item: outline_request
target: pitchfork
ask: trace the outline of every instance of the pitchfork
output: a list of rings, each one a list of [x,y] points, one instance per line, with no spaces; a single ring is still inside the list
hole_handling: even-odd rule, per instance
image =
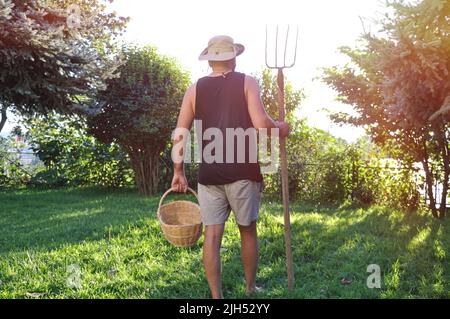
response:
[[[288,171],[287,170],[286,139],[280,137],[281,168],[282,186],[282,194],[284,210],[285,242],[288,279],[288,288],[291,292],[294,288],[294,282],[293,261],[291,241],[291,229],[289,207]],[[268,31],[266,25],[265,63],[269,69],[277,69],[278,71],[277,77],[278,89],[279,122],[283,122],[285,119],[285,108],[284,85],[284,75],[283,70],[287,68],[291,68],[295,65],[297,53],[298,35],[298,25],[296,32],[294,56],[290,63],[286,61],[288,48],[290,26],[287,27],[284,49],[283,62],[279,64],[278,57],[278,24],[276,28],[275,45],[275,61],[272,61],[273,65],[269,63],[268,54]]]

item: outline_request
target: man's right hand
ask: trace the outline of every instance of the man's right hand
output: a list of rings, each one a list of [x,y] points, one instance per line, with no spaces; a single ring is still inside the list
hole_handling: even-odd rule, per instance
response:
[[[285,138],[289,135],[290,131],[289,124],[286,122],[277,122],[277,126],[279,130],[279,137],[281,138]]]
[[[185,175],[184,172],[175,172],[173,178],[171,185],[173,190],[176,192],[180,192],[186,193],[188,188],[188,183]]]

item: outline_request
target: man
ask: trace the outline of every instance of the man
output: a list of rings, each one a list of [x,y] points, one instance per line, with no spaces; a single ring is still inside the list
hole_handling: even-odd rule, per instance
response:
[[[203,154],[199,169],[198,186],[199,201],[203,223],[205,227],[204,235],[203,260],[206,275],[213,299],[222,298],[220,248],[225,224],[231,210],[234,212],[241,236],[241,252],[246,281],[246,292],[248,296],[256,291],[256,277],[259,252],[256,227],[262,188],[262,177],[258,161],[251,161],[251,151],[256,149],[256,139],[247,138],[244,151],[234,143],[232,148],[225,147],[232,142],[228,137],[223,145],[215,148],[215,154],[211,156],[223,159],[213,162]],[[209,41],[208,46],[201,54],[199,60],[208,60],[212,71],[209,75],[200,79],[187,90],[183,100],[176,128],[190,130],[193,120],[201,121],[201,136],[210,129],[218,130],[224,137],[229,129],[239,129],[246,132],[250,129],[279,129],[279,137],[286,137],[289,133],[288,124],[276,122],[269,117],[263,106],[257,81],[252,77],[234,71],[236,66],[236,57],[244,52],[244,46],[236,43],[229,36],[216,36]],[[172,188],[179,192],[186,192],[188,186],[182,162],[174,163],[174,173]],[[184,138],[174,137],[174,147],[181,141],[185,142]],[[203,151],[209,144],[203,138],[201,144]],[[246,157],[244,161],[237,160],[243,156]],[[239,154],[229,154],[234,150]]]

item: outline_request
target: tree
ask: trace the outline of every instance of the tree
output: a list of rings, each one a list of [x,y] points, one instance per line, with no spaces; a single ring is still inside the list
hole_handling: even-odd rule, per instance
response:
[[[128,154],[135,174],[136,183],[140,192],[145,195],[154,194],[158,189],[158,162],[161,153],[165,148],[170,139],[172,131],[175,127],[178,111],[185,91],[189,83],[188,73],[183,72],[174,60],[166,56],[158,55],[155,48],[150,46],[141,47],[133,46],[126,46],[121,50],[125,63],[118,69],[120,76],[107,81],[107,90],[99,93],[98,98],[98,114],[89,118],[90,132],[104,142],[116,142],[121,145]]]
[[[276,77],[270,69],[264,69],[260,74],[256,74],[255,77],[258,81],[261,93],[261,97],[263,104],[267,110],[268,114],[274,119],[278,119],[279,110],[278,107],[278,86]],[[292,125],[295,120],[294,113],[299,107],[301,102],[304,98],[303,90],[295,90],[290,81],[286,81],[285,88],[285,99],[286,117],[286,121]]]
[[[372,138],[377,144],[387,147],[396,158],[411,166],[415,162],[421,162],[425,172],[430,208],[435,217],[445,217],[450,168],[449,138],[450,99],[450,2],[445,0],[424,0],[415,4],[405,4],[402,0],[388,3],[393,12],[381,21],[382,31],[380,35],[365,33],[361,38],[361,45],[355,49],[344,47],[339,50],[350,58],[351,63],[341,68],[332,67],[325,70],[323,78],[326,83],[337,91],[342,101],[353,106],[358,115],[354,116],[340,113],[333,115],[333,120],[365,127]],[[443,184],[442,199],[438,210],[432,188],[436,177]]]
[[[96,92],[104,87],[104,81],[111,76],[118,63],[114,58],[114,41],[126,25],[127,19],[106,13],[106,0],[74,0],[70,1],[56,0],[41,1],[29,0],[0,0],[0,131],[6,120],[6,109],[11,107],[22,113],[31,114],[35,112],[46,113],[53,109],[65,114],[85,109]]]

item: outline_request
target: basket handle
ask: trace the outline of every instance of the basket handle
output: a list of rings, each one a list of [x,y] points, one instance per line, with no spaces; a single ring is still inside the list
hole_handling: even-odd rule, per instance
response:
[[[175,191],[173,188],[170,188],[163,194],[160,200],[158,207],[158,213],[159,211],[163,201],[168,194]],[[188,187],[187,190],[194,195],[198,202],[198,196],[197,194],[192,188]]]

